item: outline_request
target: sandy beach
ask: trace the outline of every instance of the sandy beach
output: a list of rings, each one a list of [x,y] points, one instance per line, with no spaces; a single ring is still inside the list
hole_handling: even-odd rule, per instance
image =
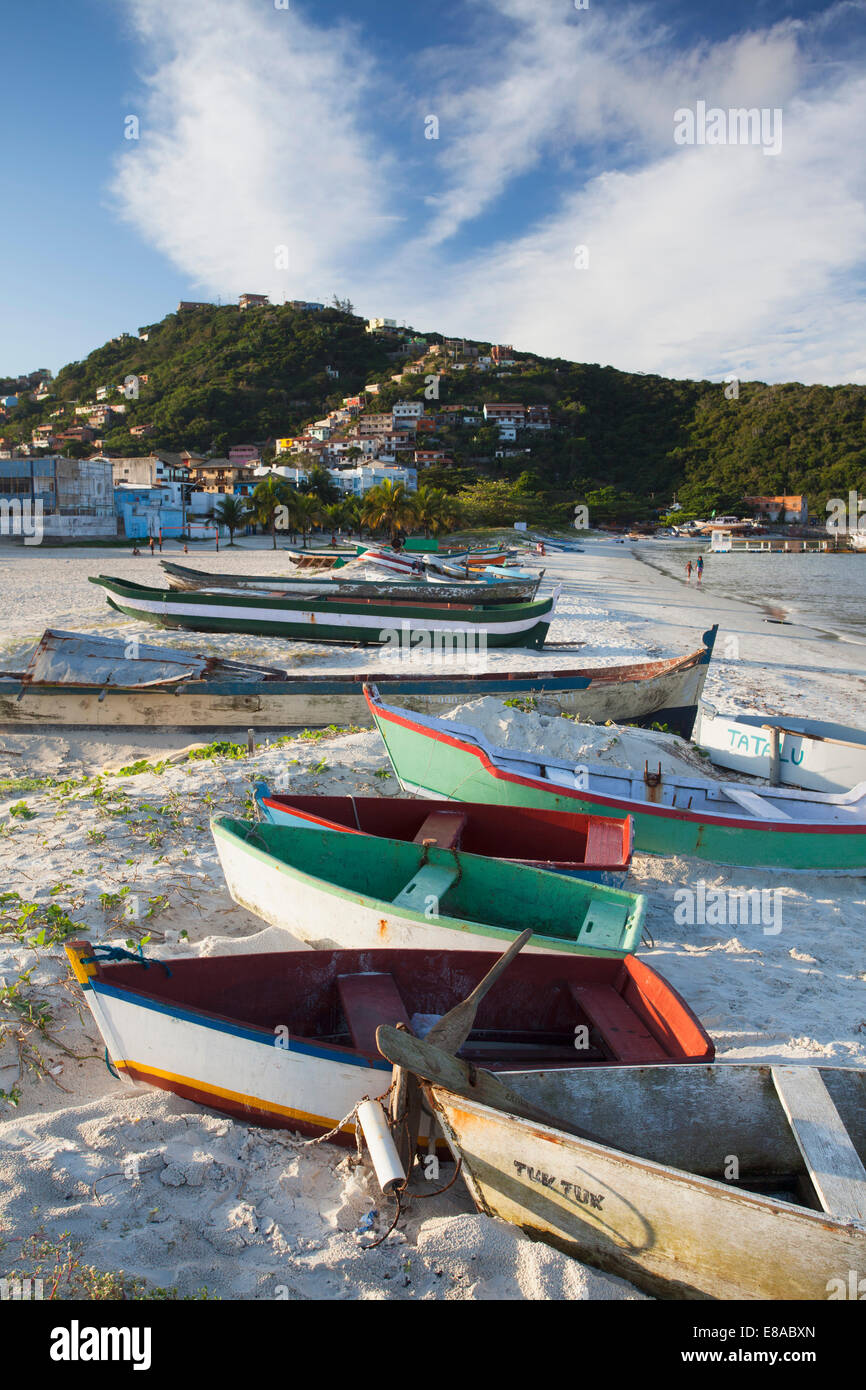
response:
[[[0,779],[68,779],[50,787],[0,792],[0,998],[27,998],[30,1011],[0,1044],[0,1276],[13,1276],[32,1263],[33,1240],[57,1243],[65,1231],[82,1244],[82,1260],[102,1271],[120,1270],[188,1297],[203,1288],[224,1299],[616,1299],[645,1297],[634,1288],[530,1240],[507,1225],[475,1214],[461,1181],[435,1201],[411,1201],[396,1231],[374,1251],[364,1248],[393,1218],[367,1164],[328,1144],[309,1146],[292,1134],[251,1128],[162,1093],[120,1081],[106,1068],[103,1045],[50,926],[63,913],[95,941],[118,944],[145,937],[147,953],[166,957],[286,949],[292,941],[230,902],[207,823],[213,813],[248,815],[251,785],[262,778],[304,793],[399,795],[379,734],[367,731],[299,735],[274,746],[260,738],[253,757],[189,759],[178,734],[0,733]],[[639,952],[683,994],[714,1040],[718,1059],[866,1065],[866,969],[862,943],[866,879],[721,868],[691,860],[638,855],[625,887],[648,894],[652,947]],[[802,714],[861,725],[866,672],[864,646],[812,627],[771,622],[767,610],[672,578],[652,565],[652,542],[624,545],[588,538],[583,553],[532,559],[561,591],[550,639],[566,649],[490,652],[490,666],[537,669],[634,661],[689,652],[714,622],[720,629],[704,695],[721,709]],[[110,550],[41,552],[0,550],[0,667],[16,669],[47,626],[119,635],[141,630],[112,609],[87,576],[100,572],[157,584],[158,560]],[[371,651],[149,629],[146,640],[311,671],[370,669]],[[676,890],[772,889],[778,912],[771,925],[685,925],[676,920]],[[237,573],[287,573],[286,557],[265,545],[190,556],[194,566]],[[511,710],[516,737],[523,718],[531,739],[548,737],[536,717]],[[121,772],[138,759],[173,756],[162,771]]]

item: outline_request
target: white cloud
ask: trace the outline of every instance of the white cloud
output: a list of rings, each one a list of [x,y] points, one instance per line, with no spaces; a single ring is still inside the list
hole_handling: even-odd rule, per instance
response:
[[[679,376],[724,376],[729,370],[770,380],[865,381],[860,318],[851,288],[866,238],[865,82],[839,61],[822,87],[820,55],[802,21],[679,53],[645,10],[607,13],[538,5],[537,0],[478,0],[479,18],[492,7],[512,25],[512,37],[462,56],[434,49],[418,61],[436,90],[424,110],[439,114],[442,134],[413,165],[405,156],[404,131],[373,126],[386,101],[405,108],[405,128],[418,119],[410,75],[377,70],[356,32],[323,30],[294,11],[266,11],[247,0],[212,0],[205,9],[139,0],[138,27],[153,64],[140,147],[128,151],[114,185],[126,217],[202,286],[227,296],[246,289],[316,299],[337,288],[368,310],[425,326],[508,341],[540,352]],[[783,151],[776,159],[745,147],[679,148],[673,145],[673,111],[702,98],[711,105],[783,107]],[[478,215],[491,216],[517,177],[547,169],[558,190],[544,215],[526,208],[524,224],[485,250],[464,250]],[[273,247],[289,245],[290,274],[274,271]],[[575,270],[572,251],[580,243],[590,247],[590,269]],[[427,223],[401,212],[428,198]]]
[[[395,223],[387,211],[391,160],[364,131],[364,106],[372,90],[372,67],[350,30],[319,32],[295,11],[255,5],[251,0],[209,0],[205,6],[177,5],[174,0],[140,0],[134,12],[135,23],[153,61],[139,145],[129,142],[112,187],[127,220],[203,287],[231,295],[247,290],[309,297],[315,289],[350,287],[352,259],[368,253]],[[277,246],[288,247],[289,275],[275,269]]]

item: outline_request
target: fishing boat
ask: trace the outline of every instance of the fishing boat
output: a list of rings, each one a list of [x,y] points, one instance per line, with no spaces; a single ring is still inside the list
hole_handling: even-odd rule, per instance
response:
[[[326,550],[322,549],[298,550],[284,545],[281,549],[288,556],[296,567],[304,569],[339,569],[354,559],[357,552],[352,548]]]
[[[500,604],[426,603],[422,597],[412,602],[375,598],[285,596],[261,591],[233,590],[188,592],[156,589],[130,581],[100,575],[89,580],[104,589],[110,606],[131,617],[162,627],[212,632],[247,633],[298,640],[371,645],[399,645],[425,639],[435,648],[458,639],[470,650],[515,646],[541,650],[554,614],[558,592],[540,601]]]
[[[477,986],[497,957],[489,952],[421,950],[310,951],[298,950],[163,961],[77,940],[66,943],[67,956],[121,1081],[146,1083],[256,1125],[289,1129],[316,1136],[333,1131],[364,1097],[386,1091],[391,1070],[374,1041],[377,1025],[400,1022],[421,1032]],[[497,1071],[517,1067],[603,1066],[622,1061],[696,1063],[713,1058],[713,1044],[687,1004],[661,976],[633,955],[615,960],[541,955],[519,957],[484,998],[460,1055]],[[338,1141],[350,1142],[356,1126],[351,1119],[341,1126]]]
[[[845,792],[866,781],[866,731],[833,722],[803,719],[793,716],[766,716],[720,713],[708,701],[701,701],[693,737],[696,744],[708,754],[713,764],[735,771],[768,779],[771,785],[782,785],[820,792]]]
[[[194,663],[191,675],[178,680],[178,668],[157,674],[135,656],[149,649],[131,639],[98,639],[110,649],[111,669],[124,673],[123,683],[106,681],[104,657],[92,651],[90,634],[47,632],[58,660],[31,659],[23,670],[0,673],[0,727],[9,726],[202,729],[235,727],[274,730],[322,726],[369,726],[373,722],[363,690],[364,683],[376,685],[385,701],[396,701],[407,710],[438,714],[481,696],[529,702],[543,710],[602,722],[661,718],[689,735],[697,704],[712,649],[714,629],[707,645],[683,658],[617,667],[558,668],[538,671],[449,672],[444,656],[429,674],[375,672],[295,675],[285,671],[200,657],[184,648],[160,648],[172,662]],[[250,669],[262,671],[259,680],[251,678]]]
[[[634,816],[636,851],[664,855],[686,855],[726,864],[859,873],[866,871],[866,784],[840,794],[809,793],[786,788],[761,788],[761,794],[741,784],[616,766],[599,762],[582,765],[537,753],[492,746],[479,730],[460,723],[412,713],[384,703],[374,688],[367,688],[368,702],[402,789],[424,796],[500,804],[531,806],[609,816]]]
[[[616,886],[625,878],[631,862],[633,827],[630,818],[619,820],[523,808],[396,798],[285,795],[270,791],[263,782],[255,786],[255,801],[260,818],[276,825],[316,826],[333,831],[378,836],[478,854],[557,872],[570,873],[589,880]]]
[[[265,590],[295,596],[327,597],[340,596],[399,598],[412,602],[436,603],[451,601],[474,603],[507,602],[534,598],[541,581],[541,575],[482,577],[475,580],[435,578],[425,572],[412,578],[391,578],[350,577],[345,571],[316,577],[301,578],[289,576],[251,576],[205,572],[162,560],[169,587],[181,591]]]
[[[681,1299],[818,1300],[858,1297],[866,1264],[866,1071],[857,1068],[761,1065],[737,1063],[660,1067],[649,1065],[511,1073],[497,1077],[386,1025],[378,1030],[379,1047],[390,1060],[423,1078],[422,1089],[454,1153],[478,1210],[503,1219],[587,1262],[624,1278],[656,1296]]]
[[[390,838],[344,834],[336,854],[332,829],[269,824],[217,816],[210,823],[229,893],[236,902],[315,949],[366,949],[378,946],[482,950],[509,943],[526,927],[535,933],[529,950],[620,957],[634,950],[640,940],[646,907],[645,896],[504,860]]]

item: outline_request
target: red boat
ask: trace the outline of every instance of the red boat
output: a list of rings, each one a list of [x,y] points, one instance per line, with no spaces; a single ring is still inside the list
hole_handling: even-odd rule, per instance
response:
[[[69,960],[116,1068],[124,1079],[147,1083],[251,1123],[320,1135],[336,1128],[362,1098],[386,1091],[391,1069],[376,1047],[377,1025],[404,1023],[419,1035],[471,993],[498,958],[496,953],[431,950],[291,951],[162,961],[79,940],[65,944]],[[541,954],[518,955],[480,1001],[472,1029],[459,1055],[484,1067],[509,1072],[609,1065],[710,1062],[714,1045],[689,1007],[662,977],[636,957],[598,958]],[[349,1141],[354,1125],[347,1121],[338,1139]]]
[[[262,782],[256,788],[256,801],[261,818],[280,825],[318,826],[338,831],[423,843],[511,861],[616,886],[628,872],[633,848],[633,823],[631,817],[621,820],[585,814],[488,804],[381,797],[376,798],[284,795],[271,792]]]

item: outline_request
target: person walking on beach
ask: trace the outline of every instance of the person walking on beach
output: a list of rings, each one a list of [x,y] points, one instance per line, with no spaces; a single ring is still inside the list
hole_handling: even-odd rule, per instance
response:
[[[687,583],[690,584],[692,568],[692,563],[690,559],[686,565]]]
[[[697,580],[698,587],[700,586],[704,567],[703,557],[699,555],[696,566]]]
[[[152,558],[154,555],[154,539],[152,534],[149,539],[149,543],[150,551]]]

